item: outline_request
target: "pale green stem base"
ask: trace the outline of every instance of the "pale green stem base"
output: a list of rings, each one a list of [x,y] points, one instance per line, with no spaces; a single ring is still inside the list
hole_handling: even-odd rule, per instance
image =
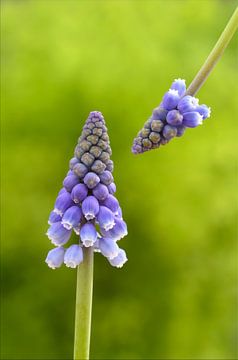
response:
[[[77,275],[76,305],[75,322],[75,330],[74,353],[74,360],[88,360],[89,358],[90,339],[91,327],[92,296],[93,288],[93,247],[83,248],[84,255],[84,259],[82,263],[78,266]]]
[[[217,62],[220,58],[236,31],[238,27],[238,8],[236,8],[226,27],[208,57],[205,62],[201,68],[188,88],[185,95],[195,95],[207,78],[209,74],[215,66]]]

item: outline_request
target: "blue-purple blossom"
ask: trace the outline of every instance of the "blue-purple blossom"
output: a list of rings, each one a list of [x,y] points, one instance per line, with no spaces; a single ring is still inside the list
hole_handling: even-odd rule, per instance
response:
[[[112,259],[108,259],[111,265],[115,267],[120,268],[124,265],[127,260],[128,260],[125,252],[123,249],[120,249],[118,255]]]
[[[103,238],[103,237],[99,239],[99,243],[98,246],[103,256],[104,256],[111,260],[116,257],[119,253],[120,248],[119,247],[115,241],[110,238]]]
[[[101,203],[108,208],[115,214],[117,214],[119,207],[119,203],[115,196],[111,195],[110,193],[107,198]]]
[[[78,184],[72,189],[71,196],[72,200],[77,204],[81,202],[87,197],[88,193],[88,189],[86,185],[84,184]]]
[[[82,242],[85,247],[88,247],[93,246],[97,239],[97,233],[95,227],[92,223],[87,223],[83,225],[80,230],[80,237]]]
[[[92,172],[88,172],[84,178],[84,181],[85,185],[89,188],[87,189],[91,189],[95,188],[100,181],[100,179],[98,175]]]
[[[112,182],[109,186],[108,184],[108,188],[109,194],[114,194],[116,191],[116,186],[114,182]]]
[[[54,211],[53,210],[50,214],[48,221],[48,224],[51,225],[54,223],[61,221],[61,216]]]
[[[116,241],[120,240],[121,239],[128,234],[127,230],[127,226],[125,222],[121,219],[120,218],[115,216],[115,224],[112,229],[108,230],[109,231],[104,231],[104,229],[101,229],[101,231],[104,237],[110,238]]]
[[[115,224],[114,216],[111,210],[105,206],[100,206],[99,212],[97,216],[97,220],[99,224],[99,226],[103,229],[107,231],[108,230],[112,229]]]
[[[187,127],[193,128],[199,126],[197,125],[201,125],[203,120],[203,116],[199,113],[195,111],[191,112],[187,112],[183,114],[183,125]]]
[[[69,239],[71,235],[71,230],[66,229],[61,223],[62,222],[56,222],[51,225],[46,234],[47,234],[48,237],[55,246],[60,246],[66,244]]]
[[[163,108],[167,110],[171,110],[175,108],[178,104],[180,98],[179,94],[177,90],[169,89],[169,91],[164,95],[162,103]]]
[[[66,266],[72,268],[76,268],[83,260],[83,252],[81,246],[80,246],[77,244],[73,244],[67,249],[64,255],[64,262]]]
[[[106,199],[108,197],[109,193],[107,186],[103,184],[99,183],[93,190],[93,194],[98,200],[102,201]]]
[[[97,199],[93,196],[88,196],[82,203],[82,211],[86,219],[86,220],[90,220],[95,218],[99,211],[99,203]]]
[[[60,215],[64,215],[63,214],[70,206],[74,205],[73,201],[71,198],[71,197],[70,193],[66,192],[64,192],[58,196],[55,203],[54,212],[55,212]]]
[[[82,211],[80,207],[76,206],[71,206],[73,207],[68,208],[64,214],[61,222],[64,227],[69,230],[73,228],[73,227],[76,228],[79,226],[82,216]]]
[[[69,192],[71,192],[71,191],[75,185],[79,183],[79,177],[73,174],[72,173],[70,169],[70,175],[67,175],[63,182],[63,185],[65,189]]]
[[[143,128],[139,132],[133,143],[132,150],[133,154],[139,154],[159,147],[166,144],[174,138],[182,136],[187,128],[192,128],[202,124],[203,120],[209,117],[211,110],[205,104],[199,105],[199,100],[192,96],[186,94],[186,89],[185,80],[180,79],[176,79],[172,84],[168,92],[166,92],[160,105],[154,109],[150,118],[145,123]]]
[[[53,269],[58,268],[63,264],[64,258],[65,249],[63,247],[59,246],[49,251],[48,253],[45,261],[49,267]]]
[[[127,228],[125,223],[122,218],[122,213],[117,199],[113,195],[116,191],[116,186],[112,175],[113,167],[113,162],[110,158],[112,152],[111,149],[104,119],[101,113],[96,110],[90,113],[74,151],[74,156],[69,163],[69,169],[63,182],[63,187],[60,191],[57,197],[54,208],[50,215],[49,220],[50,227],[47,232],[47,235],[56,248],[50,251],[46,259],[47,264],[53,268],[60,267],[63,261],[67,267],[76,268],[83,260],[83,253],[85,248],[92,246],[95,252],[100,252],[111,261],[115,258],[119,258],[111,265],[121,267],[126,260],[126,256],[124,252],[120,250],[116,242],[127,234]],[[61,246],[67,243],[73,231],[78,235],[78,242],[70,246],[66,250]],[[168,111],[157,112],[166,117]]]

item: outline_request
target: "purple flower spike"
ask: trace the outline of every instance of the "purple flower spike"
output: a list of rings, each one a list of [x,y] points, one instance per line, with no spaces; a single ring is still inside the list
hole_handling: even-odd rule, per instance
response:
[[[100,227],[107,231],[108,230],[112,229],[115,224],[114,216],[112,212],[108,208],[104,206],[100,206],[99,212],[97,216],[97,219],[99,223]]]
[[[60,246],[60,247],[55,248],[49,251],[45,261],[50,268],[55,269],[60,267],[63,263],[64,259],[64,255],[65,251],[63,247]]]
[[[81,228],[80,233],[80,237],[82,242],[85,247],[88,247],[93,246],[97,239],[97,233],[94,225],[90,223],[85,223]]]
[[[53,223],[61,221],[61,216],[53,211],[50,213],[50,214],[48,222],[49,225],[52,225]]]
[[[87,220],[90,220],[95,218],[99,211],[99,204],[97,199],[93,196],[88,196],[82,203],[82,211],[84,215]]]
[[[168,124],[170,125],[177,126],[182,124],[183,117],[181,113],[177,110],[172,110],[168,112],[166,119]]]
[[[119,207],[119,203],[117,199],[112,195],[110,195],[101,203],[113,212],[113,214],[117,214],[118,212]]]
[[[108,190],[110,194],[114,194],[116,191],[116,187],[115,183],[110,183],[112,184],[108,185]]]
[[[61,222],[56,222],[58,223],[53,223],[50,227],[47,232],[47,235],[48,237],[55,246],[60,246],[65,244],[69,240],[72,231],[70,230],[65,229]]]
[[[69,208],[68,208],[64,214],[61,222],[64,227],[68,230],[72,229],[73,227],[77,228],[79,226],[81,218],[82,218],[82,213],[81,209],[77,206],[73,206]]]
[[[154,109],[151,117],[145,123],[143,128],[139,132],[133,143],[132,149],[132,153],[136,154],[140,154],[150,150],[158,148],[162,145],[168,144],[172,138],[181,137],[184,133],[187,127],[195,127],[201,124],[201,118],[203,120],[210,116],[210,109],[205,105],[199,105],[198,99],[192,96],[186,95],[186,87],[185,80],[177,79],[172,84],[170,90],[164,95],[162,103],[158,107]]]
[[[109,238],[100,238],[99,241],[99,245],[98,245],[100,250],[103,255],[104,256],[111,260],[118,256],[120,249],[116,242]]]
[[[190,112],[184,113],[183,118],[183,124],[184,126],[192,128],[197,127],[197,126],[202,124],[203,118],[198,112],[194,111],[195,112]]]
[[[126,252],[122,249],[120,249],[118,254],[115,258],[111,259],[109,259],[110,264],[115,267],[120,268],[126,263],[128,259],[127,260]]]
[[[100,183],[93,189],[93,194],[98,200],[102,201],[106,199],[108,197],[109,193],[107,186]]]
[[[81,202],[86,198],[88,194],[88,190],[85,184],[78,184],[72,189],[71,196],[71,197],[75,204],[76,202],[77,204]]]
[[[202,115],[203,119],[209,118],[211,113],[211,108],[209,107],[204,104],[203,104],[201,105],[200,105],[196,107],[196,111],[199,112],[200,115]]]
[[[82,249],[79,245],[75,244],[73,245],[71,245],[66,251],[64,257],[64,262],[66,266],[72,268],[76,268],[83,260],[83,253]]]
[[[67,192],[65,192],[58,196],[55,203],[54,212],[55,212],[60,215],[64,215],[63,214],[69,207],[74,205],[73,200],[72,202],[71,195]]]
[[[89,172],[84,178],[84,182],[86,186],[90,189],[96,188],[95,187],[100,181],[100,180],[99,176],[92,172]]]
[[[195,111],[198,105],[198,99],[189,95],[188,95],[186,96],[185,96],[179,101],[178,106],[178,110],[183,114],[187,112]]]
[[[74,151],[74,156],[69,163],[69,169],[63,182],[64,188],[61,189],[56,200],[54,209],[49,218],[50,227],[47,232],[48,237],[57,248],[50,251],[47,257],[46,261],[50,267],[55,268],[60,266],[64,262],[67,267],[76,268],[83,260],[83,248],[92,247],[94,252],[98,252],[105,256],[110,260],[117,257],[119,253],[119,248],[116,241],[122,238],[127,232],[126,225],[122,219],[121,209],[117,200],[112,194],[116,192],[116,186],[113,181],[113,162],[110,158],[112,153],[106,126],[104,119],[101,113],[96,110],[90,113]],[[70,238],[73,231],[79,236],[79,242],[68,247],[66,251],[62,247]],[[167,111],[158,109],[156,117],[160,113],[166,117]],[[154,134],[149,141],[155,140],[159,135]],[[118,264],[122,263],[122,259],[116,263]]]
[[[75,185],[79,183],[79,179],[78,176],[74,175],[69,175],[64,179],[63,184],[63,185],[68,192],[72,192],[71,191]]]
[[[171,89],[179,91],[178,92],[180,97],[184,95],[186,91],[186,83],[184,79],[175,79],[171,86]]]
[[[180,98],[179,94],[177,90],[173,90],[171,89],[164,95],[162,103],[163,107],[167,110],[171,110],[177,107]]]

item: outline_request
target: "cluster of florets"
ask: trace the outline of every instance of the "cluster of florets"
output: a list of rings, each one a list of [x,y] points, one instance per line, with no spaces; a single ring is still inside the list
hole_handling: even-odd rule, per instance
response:
[[[133,154],[139,154],[166,144],[173,138],[182,136],[187,128],[193,128],[202,124],[204,120],[210,116],[210,109],[205,104],[199,105],[199,100],[193,96],[185,95],[186,91],[186,87],[185,80],[180,79],[176,79],[172,84],[168,92],[166,92],[160,105],[156,108],[154,110],[149,120],[145,123],[143,129],[138,134],[133,143],[132,150]]]
[[[47,265],[54,269],[60,267],[64,262],[67,267],[76,268],[83,260],[83,247],[93,247],[96,252],[101,252],[109,261],[112,266],[118,267],[122,267],[127,260],[126,254],[124,250],[119,248],[117,241],[123,238],[127,233],[127,227],[122,218],[122,212],[118,201],[114,195],[116,188],[112,174],[113,168],[113,163],[110,159],[111,151],[107,130],[103,116],[100,112],[92,111],[89,115],[75,149],[74,156],[70,161],[70,168],[63,182],[63,187],[60,191],[56,200],[54,208],[50,215],[48,222],[50,226],[47,232],[47,236],[56,247],[49,251],[46,260]],[[65,249],[64,246],[69,240],[73,231],[78,235],[78,243],[72,245]]]

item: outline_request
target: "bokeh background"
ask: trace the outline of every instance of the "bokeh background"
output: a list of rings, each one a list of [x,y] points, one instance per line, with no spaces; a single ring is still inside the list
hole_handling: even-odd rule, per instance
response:
[[[161,149],[152,151],[140,156],[131,155],[130,148],[134,137],[175,78],[181,77],[190,82],[210,51],[236,6],[237,1],[196,0],[120,1],[35,0],[31,1],[6,1],[2,3],[2,200],[3,204],[2,221],[2,359],[72,359],[76,272],[63,267],[56,271],[50,270],[43,261],[51,245],[46,236],[47,220],[85,120],[90,111],[97,109],[103,112],[108,126],[115,165],[114,175],[117,185],[117,192],[130,233],[120,244],[127,250],[129,261],[122,270],[113,269],[101,255],[95,256],[95,276],[91,352],[92,359],[237,359],[237,246],[235,240],[237,232],[237,169],[236,165],[237,143],[237,36],[233,40],[223,57],[199,93],[200,101],[212,106],[212,117],[201,127],[187,131],[183,138],[177,139]]]

